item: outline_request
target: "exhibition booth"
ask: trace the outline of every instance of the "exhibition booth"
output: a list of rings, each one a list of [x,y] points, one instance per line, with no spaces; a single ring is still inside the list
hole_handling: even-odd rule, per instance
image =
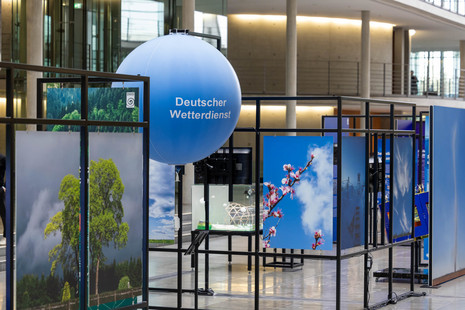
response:
[[[246,257],[255,309],[260,309],[260,275],[268,268],[303,272],[299,268],[312,261],[329,261],[335,270],[334,299],[335,309],[342,309],[342,262],[363,257],[363,286],[361,308],[374,309],[411,297],[425,296],[416,292],[415,282],[431,287],[465,274],[465,250],[459,241],[465,234],[459,223],[465,214],[459,206],[463,178],[460,174],[465,140],[461,137],[465,110],[435,106],[420,112],[413,103],[340,96],[258,97],[241,97],[237,77],[222,55],[206,43],[183,34],[163,37],[149,42],[124,62],[116,74],[1,63],[0,67],[6,71],[6,116],[0,119],[5,129],[6,159],[6,309],[187,309],[183,296],[192,296],[193,309],[199,309],[199,296],[215,296],[210,280],[210,257],[225,256],[224,264],[232,264],[235,256]],[[149,256],[150,252],[176,259],[176,287],[149,286]],[[372,278],[384,278],[386,300],[370,304],[370,282]],[[393,256],[394,248],[409,248],[409,268],[397,268]],[[280,120],[286,107],[296,104],[297,124],[293,129]],[[385,256],[388,268],[372,271],[372,256],[375,252]],[[401,277],[409,282],[409,291],[398,295],[393,290],[393,283]],[[192,221],[186,228],[182,215],[187,194],[191,203]],[[150,297],[157,294],[176,295],[175,303],[162,305]],[[28,107],[35,104],[35,116],[18,109],[18,101],[28,99]],[[210,246],[212,238],[225,238],[228,250]],[[193,280],[185,281],[183,267],[186,260],[193,269]],[[176,48],[185,39],[192,46],[186,63],[183,49]],[[143,63],[151,52],[165,54],[154,64]],[[37,87],[37,99],[25,98],[26,87]],[[232,238],[247,242],[247,250],[237,250]],[[30,72],[40,72],[32,86],[27,84]],[[177,50],[173,62],[167,61],[168,51]],[[189,175],[185,167],[194,162],[194,168]],[[191,235],[190,242],[182,242],[186,232]],[[164,269],[153,259],[151,266]],[[211,63],[195,62],[191,59],[202,59]]]

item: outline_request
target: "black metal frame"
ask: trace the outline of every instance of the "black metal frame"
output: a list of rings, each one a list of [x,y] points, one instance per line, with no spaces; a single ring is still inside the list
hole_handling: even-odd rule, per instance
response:
[[[337,241],[336,250],[336,255],[325,255],[286,253],[269,253],[260,251],[260,200],[259,189],[260,185],[261,133],[324,133],[328,132],[337,133],[338,140],[337,157],[338,167],[337,192],[341,193],[341,156],[342,132],[348,132],[354,134],[364,134],[366,138],[366,188],[368,188],[369,155],[372,135],[378,135],[382,137],[383,165],[386,161],[386,137],[400,135],[413,137],[413,150],[415,150],[415,130],[394,130],[394,121],[395,117],[407,117],[403,115],[394,115],[395,104],[410,107],[412,111],[411,115],[416,115],[416,109],[414,104],[406,102],[358,98],[352,97],[333,97],[329,96],[321,97],[310,96],[280,97],[242,97],[243,101],[255,102],[256,110],[255,128],[236,128],[234,132],[249,132],[255,134],[255,186],[256,190],[255,201],[255,244],[254,251],[222,251],[206,249],[195,252],[207,255],[238,255],[254,257],[254,281],[255,285],[254,298],[254,309],[259,309],[259,301],[260,257],[300,259],[331,260],[336,262],[336,309],[341,309],[341,264],[343,260],[364,255],[364,270],[365,280],[364,309],[375,309],[408,297],[417,296],[424,296],[414,292],[414,260],[415,251],[411,250],[411,263],[410,292],[394,297],[392,285],[393,281],[393,247],[409,244],[413,250],[414,238],[395,243],[387,243],[382,233],[381,243],[370,246],[368,242],[368,224],[365,229],[365,242],[364,249],[346,254],[342,254],[341,244]],[[327,105],[333,105],[337,106],[338,129],[306,128],[290,129],[278,128],[262,128],[261,123],[261,107],[263,101],[274,102],[285,102],[289,100],[294,100]],[[369,269],[367,265],[370,253],[388,249],[389,253],[389,258],[388,299],[373,306],[369,306],[368,285]],[[365,103],[365,129],[342,129],[342,116],[343,100]],[[390,129],[371,129],[370,114],[370,103],[390,105]],[[171,292],[175,291],[179,294],[177,307],[165,307],[149,306],[150,309],[191,309],[182,307],[182,301],[180,297],[183,293],[194,293],[195,301],[195,309],[198,309],[198,291],[196,282],[194,291],[182,288],[179,283],[181,274],[178,270],[178,289],[163,289],[151,288],[149,290]],[[151,248],[150,251],[167,252],[176,252],[180,255],[187,250],[182,248],[182,239],[178,238],[178,249],[164,248]],[[341,196],[337,195],[337,218],[341,219]],[[385,190],[383,186],[382,208],[382,220],[384,223],[385,199]],[[337,221],[337,240],[341,240],[341,222]],[[368,219],[368,191],[366,191],[365,219]],[[414,203],[415,183],[415,178],[412,177],[412,200]],[[394,178],[393,159],[391,155],[391,178]],[[412,233],[414,233],[414,211],[412,207]],[[392,221],[393,215],[390,215],[390,232],[392,241]],[[382,168],[382,178],[385,183],[385,164]],[[412,164],[412,175],[416,174],[416,165]],[[390,139],[391,149],[393,149],[394,139]],[[182,225],[178,235],[182,237]],[[413,164],[415,161],[415,151],[413,151]],[[206,220],[206,229],[209,225],[208,218]],[[414,128],[416,120],[413,116]]]
[[[142,267],[142,302],[136,305],[125,307],[125,309],[148,308],[148,192],[149,150],[149,122],[150,114],[149,81],[148,77],[89,71],[74,69],[68,69],[4,62],[0,62],[0,68],[6,69],[6,117],[0,117],[0,124],[6,124],[6,179],[9,185],[8,193],[6,197],[6,233],[7,237],[6,252],[6,309],[15,309],[15,295],[14,241],[16,180],[15,173],[15,131],[16,124],[49,125],[73,125],[80,126],[80,167],[80,208],[81,216],[80,237],[81,241],[80,252],[80,274],[87,274],[88,265],[87,240],[88,198],[88,173],[89,161],[88,152],[89,126],[105,126],[136,127],[142,129],[143,137],[143,217],[142,228],[143,232]],[[25,71],[44,72],[67,76],[75,76],[74,81],[81,83],[81,120],[44,119],[40,118],[23,118],[14,116],[14,71]],[[138,81],[143,83],[143,120],[139,122],[95,121],[88,119],[88,102],[87,93],[89,80],[96,78],[106,82]],[[80,309],[87,309],[88,292],[87,277],[81,277],[79,285],[80,289]],[[41,101],[28,103],[41,106]],[[38,84],[42,83],[39,78]]]

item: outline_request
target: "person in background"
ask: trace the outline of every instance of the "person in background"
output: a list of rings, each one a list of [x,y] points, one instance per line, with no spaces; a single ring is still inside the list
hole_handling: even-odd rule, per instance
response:
[[[418,91],[418,79],[414,74],[414,70],[410,71],[411,75],[411,95],[417,95]]]

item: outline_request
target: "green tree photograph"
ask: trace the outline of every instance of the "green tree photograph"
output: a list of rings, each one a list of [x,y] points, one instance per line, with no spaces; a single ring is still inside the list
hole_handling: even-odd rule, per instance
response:
[[[24,215],[17,222],[17,309],[42,309],[47,306],[56,309],[79,309],[80,191],[80,181],[78,177],[79,159],[79,132],[24,132],[17,135],[18,148],[22,150],[17,156],[18,212]],[[90,142],[88,226],[89,278],[89,309],[108,309],[136,303],[142,287],[142,231],[141,227],[142,215],[142,140],[140,134],[126,133],[90,133]],[[34,182],[34,175],[42,175],[41,182]]]

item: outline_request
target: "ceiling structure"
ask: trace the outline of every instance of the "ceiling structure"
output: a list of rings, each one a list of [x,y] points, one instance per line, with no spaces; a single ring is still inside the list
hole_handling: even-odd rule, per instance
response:
[[[431,50],[459,50],[459,40],[465,40],[465,17],[452,13],[419,0],[297,0],[297,11],[299,16],[310,16],[354,19],[361,20],[361,10],[370,11],[371,21],[390,23],[408,29],[415,29],[416,33],[412,38],[412,51]],[[235,14],[286,15],[286,0],[228,0],[228,14]]]

